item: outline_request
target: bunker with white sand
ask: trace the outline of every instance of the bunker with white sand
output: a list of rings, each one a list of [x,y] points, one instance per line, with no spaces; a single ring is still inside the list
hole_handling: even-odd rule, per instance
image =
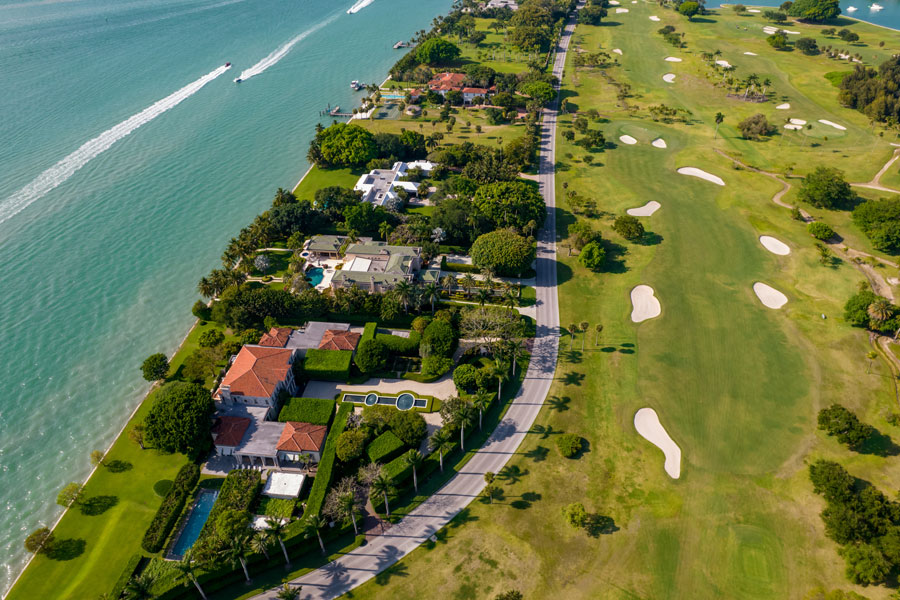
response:
[[[619,137],[619,140],[623,143],[629,145],[633,145],[637,143],[637,140],[633,137],[629,135],[625,134]]]
[[[784,103],[777,105],[775,108],[779,110],[786,110],[791,108],[791,107],[790,103]]]
[[[664,60],[668,62],[682,62],[682,60],[681,58],[669,56],[670,57],[666,57]]]
[[[762,282],[757,282],[753,284],[753,291],[764,306],[771,309],[779,309],[787,303],[788,299],[786,295],[772,287]]]
[[[618,14],[627,13],[629,12],[629,9],[619,7],[621,8],[617,8],[615,12]]]
[[[676,479],[680,478],[681,452],[680,447],[676,444],[662,425],[655,410],[651,408],[642,408],[635,413],[634,420],[634,427],[639,434],[662,451],[665,457],[664,470],[671,478]]]
[[[757,56],[757,54],[753,52],[747,51],[746,51],[742,54],[749,56]]]
[[[818,122],[832,127],[839,130],[844,131],[847,129],[846,127],[828,120],[823,119],[819,119]]]
[[[611,51],[616,54],[621,55],[623,54],[622,50],[618,48],[616,48]]]
[[[790,248],[783,242],[771,236],[763,235],[758,238],[762,246],[767,250],[777,255],[784,256],[790,254]]]
[[[669,73],[662,76],[663,80],[668,83],[673,83],[676,77],[676,75],[672,73]]]
[[[651,21],[658,22],[660,21],[660,18],[658,16],[652,15],[653,16],[649,16],[649,18]]]
[[[663,149],[667,148],[667,145],[665,141],[661,138],[657,138],[651,142],[651,145],[657,148]]]
[[[720,186],[725,186],[725,182],[719,177],[694,167],[683,167],[678,169],[677,168],[677,173],[684,175],[696,177],[713,183]]]
[[[661,208],[661,204],[655,200],[647,202],[644,206],[629,209],[625,210],[627,214],[633,216],[650,216],[660,208]]]
[[[661,313],[661,306],[659,300],[655,297],[653,288],[644,284],[634,287],[630,294],[633,307],[631,315],[631,320],[637,324],[646,320],[658,317]]]

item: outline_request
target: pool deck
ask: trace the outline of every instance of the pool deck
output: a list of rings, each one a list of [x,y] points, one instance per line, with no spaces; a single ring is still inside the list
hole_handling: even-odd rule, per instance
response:
[[[402,392],[409,391],[418,394],[435,397],[443,400],[455,396],[457,392],[450,373],[435,382],[429,383],[422,383],[404,379],[389,379],[373,378],[361,385],[351,385],[320,381],[310,381],[302,393],[303,397],[333,399],[342,392],[365,393],[373,391],[385,395],[398,395]]]

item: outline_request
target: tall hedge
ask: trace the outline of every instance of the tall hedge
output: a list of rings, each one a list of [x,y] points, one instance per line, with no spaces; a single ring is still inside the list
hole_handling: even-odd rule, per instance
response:
[[[372,463],[388,461],[399,455],[406,447],[405,443],[395,434],[391,431],[385,431],[371,442],[365,451]]]
[[[365,341],[370,340],[375,338],[377,331],[377,322],[367,322],[364,327],[363,333],[360,339],[360,344]]]
[[[209,539],[215,537],[216,522],[220,514],[228,510],[248,511],[256,497],[261,486],[261,473],[253,468],[244,470],[232,470],[226,477],[220,489],[219,494],[198,537],[196,545],[200,545]]]
[[[419,346],[421,339],[421,334],[413,330],[407,338],[390,334],[384,334],[380,333],[376,335],[376,340],[382,343],[388,350],[391,355],[408,356],[418,356]]]
[[[162,549],[165,542],[183,510],[187,499],[199,480],[200,474],[200,467],[194,463],[188,463],[179,470],[171,488],[164,498],[144,536],[141,545],[146,552],[155,553]]]
[[[280,411],[278,418],[279,422],[286,422],[291,421],[309,423],[316,425],[320,425],[329,426],[335,411],[335,400],[330,399],[308,398],[291,398]]]
[[[346,350],[331,350],[311,349],[306,352],[303,368],[304,374],[312,380],[317,380],[345,382],[349,379],[352,351]]]

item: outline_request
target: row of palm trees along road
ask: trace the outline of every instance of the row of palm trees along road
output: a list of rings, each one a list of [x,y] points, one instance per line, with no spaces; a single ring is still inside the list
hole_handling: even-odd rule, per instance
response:
[[[427,540],[482,493],[485,484],[484,473],[499,472],[518,448],[531,428],[547,396],[555,374],[558,353],[559,325],[557,286],[555,200],[555,140],[558,98],[544,111],[539,154],[538,183],[546,204],[547,218],[537,237],[536,292],[536,332],[534,349],[523,384],[503,419],[486,443],[467,464],[465,469],[398,523],[373,541],[342,556],[338,559],[291,582],[294,586],[302,586],[302,597],[314,600],[329,600],[340,596],[367,581],[397,562]],[[575,28],[576,19],[571,17],[561,34],[554,61],[552,73],[561,80],[570,38]],[[280,589],[274,589],[255,596],[259,599],[276,600]]]

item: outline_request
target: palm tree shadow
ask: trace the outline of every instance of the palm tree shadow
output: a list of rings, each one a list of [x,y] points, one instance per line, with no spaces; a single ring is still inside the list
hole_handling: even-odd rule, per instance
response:
[[[389,584],[392,578],[397,577],[408,577],[409,575],[408,566],[403,562],[397,562],[375,576],[374,580],[377,585],[383,586]]]
[[[468,523],[474,522],[479,520],[479,517],[472,515],[470,508],[464,508],[452,519],[448,525],[449,528],[458,528]]]
[[[564,384],[565,385],[569,385],[580,386],[586,377],[583,373],[573,372],[568,372],[561,378]]]
[[[529,451],[524,454],[525,457],[531,459],[534,463],[542,462],[546,459],[549,453],[549,449],[543,446],[538,445],[535,449]]]
[[[559,412],[569,411],[569,405],[572,399],[569,397],[563,397],[553,396],[548,399],[547,403],[550,409]]]
[[[525,492],[518,499],[511,502],[510,506],[519,510],[529,509],[533,503],[540,500],[542,498],[541,494],[534,492]]]
[[[505,465],[496,475],[497,479],[511,484],[519,482],[523,477],[529,474],[530,471],[521,469],[518,465]]]

